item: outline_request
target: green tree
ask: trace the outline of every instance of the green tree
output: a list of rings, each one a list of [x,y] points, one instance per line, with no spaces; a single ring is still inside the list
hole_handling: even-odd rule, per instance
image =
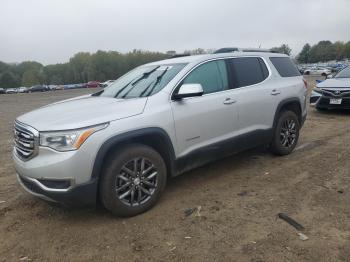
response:
[[[0,87],[7,88],[12,88],[17,86],[18,85],[18,81],[16,77],[12,72],[6,71],[0,75]]]
[[[344,56],[344,57],[350,59],[350,41],[348,41],[344,46],[343,52]]]
[[[22,85],[27,87],[32,86],[38,84],[40,84],[40,80],[39,73],[37,70],[33,69],[29,69],[24,72],[22,78]]]
[[[310,57],[310,53],[311,47],[308,43],[303,46],[302,50],[297,57],[297,61],[300,63],[309,63]]]
[[[283,44],[279,47],[275,47],[271,48],[271,52],[272,51],[288,55],[289,57],[290,55],[292,50],[287,44]]]

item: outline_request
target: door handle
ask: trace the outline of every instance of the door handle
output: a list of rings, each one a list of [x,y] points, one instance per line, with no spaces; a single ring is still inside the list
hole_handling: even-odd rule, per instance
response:
[[[232,104],[236,102],[237,101],[231,98],[226,98],[224,102],[223,103],[223,104],[228,105]]]
[[[271,95],[275,95],[273,96],[278,95],[282,93],[278,90],[276,89],[273,89],[271,93]]]

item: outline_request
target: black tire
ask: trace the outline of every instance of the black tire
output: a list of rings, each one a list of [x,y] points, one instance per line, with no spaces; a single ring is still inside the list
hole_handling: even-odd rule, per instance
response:
[[[135,216],[152,208],[157,203],[166,184],[167,176],[166,166],[163,159],[157,151],[150,147],[144,145],[134,144],[122,149],[114,153],[108,160],[103,172],[100,184],[100,199],[104,206],[116,216],[125,217]],[[152,173],[148,178],[145,172],[146,167],[150,169],[152,164],[155,168],[147,172]],[[140,172],[138,171],[131,175],[129,172],[134,171],[129,168],[134,168],[136,158],[136,170],[140,168]],[[130,190],[135,192],[129,193],[128,197],[120,198]],[[157,173],[150,181],[149,179],[153,173]],[[137,197],[144,195],[143,201]],[[151,182],[153,187],[146,189]],[[134,203],[135,197],[140,202]],[[124,189],[127,183],[131,184]],[[125,168],[128,172],[124,172]],[[151,195],[144,193],[151,193]],[[145,173],[142,177],[141,174]]]
[[[310,71],[306,71],[305,73],[304,71],[304,75],[310,75]]]
[[[298,141],[299,136],[300,124],[297,115],[292,111],[282,111],[279,116],[275,128],[274,133],[273,140],[271,144],[271,149],[274,154],[279,155],[287,155],[291,153],[294,149]],[[288,123],[291,123],[291,126],[288,126]]]
[[[326,77],[328,75],[325,73],[323,73],[320,75]]]

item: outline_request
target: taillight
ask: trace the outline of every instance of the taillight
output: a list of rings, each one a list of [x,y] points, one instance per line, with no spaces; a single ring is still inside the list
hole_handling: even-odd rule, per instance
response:
[[[307,89],[307,82],[304,78],[303,81],[303,82],[306,89]]]

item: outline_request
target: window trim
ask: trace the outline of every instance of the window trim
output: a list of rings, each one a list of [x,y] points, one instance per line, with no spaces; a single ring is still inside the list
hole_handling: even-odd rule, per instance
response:
[[[173,97],[174,93],[179,89],[183,80],[195,69],[203,64],[213,61],[222,60],[226,60],[238,58],[261,58],[263,61],[268,71],[268,76],[261,82],[251,85],[241,87],[233,88],[232,85],[232,80],[229,81],[229,84],[230,88],[226,90],[211,93],[207,94],[203,94],[202,96],[196,97],[191,97],[185,98],[182,100],[192,99],[201,97],[205,96],[214,95],[219,93],[228,92],[233,90],[237,90],[242,88],[253,87],[255,86],[263,83],[270,79],[272,75],[272,71],[270,66],[265,57],[259,56],[251,56],[248,55],[244,56],[229,56],[225,57],[213,58],[202,61],[199,63],[195,65],[183,76],[181,78],[174,86],[170,93],[170,101],[176,101]],[[229,70],[227,70],[228,77],[230,77],[229,72]],[[226,61],[225,61],[226,67],[227,65]]]

